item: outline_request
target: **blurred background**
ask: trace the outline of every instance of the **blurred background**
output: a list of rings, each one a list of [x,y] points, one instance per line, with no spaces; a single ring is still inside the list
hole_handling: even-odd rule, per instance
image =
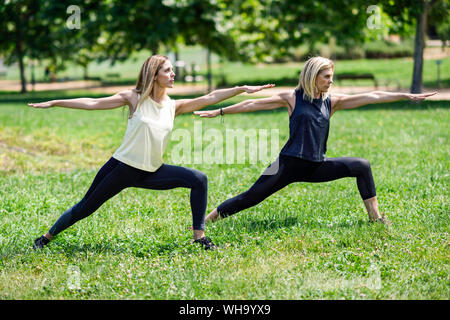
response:
[[[113,93],[134,85],[141,66],[147,57],[157,53],[169,56],[176,68],[177,82],[174,92],[206,92],[218,87],[246,84],[275,83],[278,87],[295,86],[304,61],[315,54],[335,59],[335,88],[355,92],[372,89],[395,90],[422,92],[424,88],[439,89],[443,95],[450,86],[450,52],[449,43],[450,25],[448,0],[384,1],[371,2],[356,0],[349,1],[281,0],[143,0],[127,1],[105,0],[56,1],[44,0],[0,0],[0,91],[15,92],[50,90],[85,89],[103,93]]]

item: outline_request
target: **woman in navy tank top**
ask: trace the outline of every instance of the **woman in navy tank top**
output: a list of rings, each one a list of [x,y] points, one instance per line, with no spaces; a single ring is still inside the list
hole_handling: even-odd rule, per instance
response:
[[[326,158],[326,145],[328,137],[330,117],[338,110],[356,108],[364,105],[404,100],[421,101],[436,93],[424,94],[397,93],[378,91],[353,95],[336,94],[330,95],[328,91],[333,81],[334,65],[331,60],[321,57],[313,57],[307,61],[300,75],[299,83],[295,90],[284,92],[268,98],[247,100],[223,109],[194,112],[200,117],[215,117],[219,115],[273,109],[285,107],[289,114],[289,123],[290,135],[279,156],[263,173],[250,189],[245,192],[223,202],[207,216],[206,222],[226,217],[253,206],[259,203],[277,191],[294,182],[325,182],[347,177],[355,177],[358,189],[367,210],[370,221],[375,221],[386,224],[390,224],[383,213],[379,212],[374,182],[370,165],[366,159],[351,157]]]

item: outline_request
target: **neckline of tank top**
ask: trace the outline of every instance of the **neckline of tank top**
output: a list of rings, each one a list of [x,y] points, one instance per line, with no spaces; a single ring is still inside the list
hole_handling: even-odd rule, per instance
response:
[[[148,99],[152,102],[158,107],[160,108],[164,107],[164,103],[170,102],[170,100],[171,100],[169,96],[165,96],[167,97],[160,103],[156,101],[152,98],[150,96],[146,98]],[[138,94],[138,99],[139,101],[140,94]]]
[[[311,103],[315,105],[319,104],[320,106],[324,101],[325,103],[326,99],[318,98],[313,98],[313,101]],[[307,101],[305,102],[309,102],[308,100],[303,97],[303,89],[299,89],[301,90],[296,90],[294,91],[298,91],[300,96],[301,96],[302,100]]]

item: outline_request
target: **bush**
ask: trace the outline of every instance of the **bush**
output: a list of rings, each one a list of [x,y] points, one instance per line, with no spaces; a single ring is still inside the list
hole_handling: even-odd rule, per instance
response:
[[[356,45],[346,47],[340,46],[336,46],[333,51],[328,44],[320,44],[312,51],[305,46],[301,46],[295,49],[290,52],[293,61],[305,61],[310,57],[319,55],[338,60],[351,60],[368,58],[366,59],[384,59],[389,58],[412,57],[414,52],[414,45],[413,40],[405,40],[399,43],[385,40],[371,41],[361,45],[354,44]]]
[[[397,58],[402,57],[412,57],[414,53],[414,44],[412,40],[407,40],[400,43],[396,43],[388,41],[383,40],[381,41],[376,41],[367,43],[364,45],[365,57],[369,59]]]

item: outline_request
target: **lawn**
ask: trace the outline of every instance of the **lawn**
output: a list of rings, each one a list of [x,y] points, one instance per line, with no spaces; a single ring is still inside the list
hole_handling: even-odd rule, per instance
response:
[[[449,255],[449,101],[429,101],[419,105],[401,102],[338,112],[332,119],[328,148],[328,157],[347,156],[365,157],[371,164],[381,209],[393,223],[392,230],[382,225],[369,223],[353,178],[318,184],[299,183],[290,185],[258,205],[207,227],[206,232],[220,248],[210,253],[191,243],[189,190],[154,191],[132,188],[124,191],[103,205],[97,212],[58,235],[49,246],[38,252],[31,250],[32,240],[47,231],[63,211],[81,199],[101,166],[120,144],[126,128],[126,112],[121,109],[106,111],[85,111],[57,108],[39,111],[25,106],[30,96],[2,95],[0,106],[0,299],[450,299]],[[195,129],[201,125],[204,134],[208,129],[217,129],[216,134],[225,138],[229,131],[254,129],[258,134],[274,128],[279,151],[288,137],[288,117],[286,112],[272,111],[238,115],[226,115],[223,124],[219,118],[203,119],[184,114],[175,119],[174,133],[186,133],[192,137],[191,162],[182,164],[208,174],[208,212],[230,197],[247,190],[271,161],[219,164],[202,161],[195,163]],[[171,140],[166,153],[167,164],[179,161],[175,154],[179,141]],[[235,97],[230,102],[240,101],[243,97]],[[203,147],[209,143],[203,138]]]

